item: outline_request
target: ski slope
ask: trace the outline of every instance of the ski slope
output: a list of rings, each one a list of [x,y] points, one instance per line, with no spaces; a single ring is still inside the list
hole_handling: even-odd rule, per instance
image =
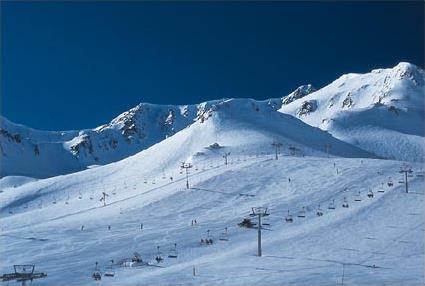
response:
[[[189,127],[141,152],[118,162],[67,175],[9,185],[0,195],[1,205],[0,240],[1,248],[0,273],[10,272],[13,264],[34,263],[38,271],[47,272],[48,277],[34,281],[38,285],[94,285],[231,284],[340,284],[343,270],[345,284],[424,284],[424,249],[423,172],[419,163],[412,163],[414,173],[410,180],[410,194],[403,193],[403,186],[398,183],[400,162],[379,159],[291,116],[270,111],[267,102],[229,100],[217,105]],[[256,205],[268,207],[270,230],[263,230],[263,257],[256,257],[257,230],[237,227]],[[113,259],[114,278],[103,276],[101,281],[94,281],[91,276],[97,261],[103,275]],[[189,177],[190,189],[186,189],[185,173],[179,169],[182,160],[193,164]],[[280,158],[276,161],[271,142],[283,142]],[[134,252],[139,253],[145,264],[129,266]],[[241,116],[240,111],[249,108],[258,111],[258,117]],[[200,245],[200,239],[206,239],[208,229],[213,245]],[[175,242],[177,246],[178,258],[167,258]],[[229,241],[217,239],[227,226]],[[157,245],[165,261],[156,263]],[[294,223],[285,222],[288,209],[293,216]],[[328,157],[323,148],[324,144],[333,144]],[[105,207],[101,201],[102,192],[108,193]],[[320,218],[315,214],[319,204],[324,213]],[[298,213],[305,206],[305,218],[298,218]],[[345,196],[350,208],[341,208]],[[291,156],[290,145],[300,150]],[[336,209],[329,211],[328,206],[334,200]],[[373,198],[366,197],[370,188],[375,193]],[[230,152],[226,166],[222,156]],[[353,201],[360,190],[361,202]],[[389,176],[394,183],[393,188],[387,185]]]

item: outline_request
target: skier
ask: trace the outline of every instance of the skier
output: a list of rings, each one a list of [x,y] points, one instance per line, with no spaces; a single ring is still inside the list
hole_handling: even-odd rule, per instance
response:
[[[108,230],[111,230],[111,226],[109,224],[108,226]]]
[[[173,181],[173,177],[171,175],[170,180],[171,181]]]
[[[140,228],[141,229],[143,229],[143,223],[141,223]]]
[[[84,225],[81,226],[81,231],[85,230],[84,229]]]
[[[290,184],[291,180],[288,176],[288,181]]]
[[[197,223],[196,218],[194,221],[195,226]]]

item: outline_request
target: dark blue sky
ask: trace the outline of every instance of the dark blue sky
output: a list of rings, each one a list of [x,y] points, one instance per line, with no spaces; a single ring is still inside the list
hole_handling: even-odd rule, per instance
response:
[[[120,113],[141,102],[180,104],[193,103],[224,97],[250,97],[260,99],[283,96],[302,84],[310,83],[320,88],[346,72],[365,72],[377,67],[392,67],[402,60],[424,66],[424,4],[420,2],[359,2],[355,3],[319,2],[218,2],[214,3],[202,2],[83,2],[2,2],[1,4],[1,55],[2,65],[1,88],[1,113],[12,121],[41,129],[59,130],[89,128],[105,123]]]

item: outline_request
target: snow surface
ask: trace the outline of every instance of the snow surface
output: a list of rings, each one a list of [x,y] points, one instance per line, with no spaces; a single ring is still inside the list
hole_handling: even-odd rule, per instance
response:
[[[402,62],[393,68],[375,70],[365,74],[352,74],[344,75],[327,86],[317,91],[283,106],[280,111],[297,117],[310,125],[318,127],[329,132],[337,138],[385,158],[400,160],[417,161],[423,161],[425,157],[425,143],[424,139],[425,133],[424,118],[425,102],[425,74],[423,70],[411,64]],[[302,108],[309,103],[314,106],[314,110],[306,110]]]
[[[375,70],[368,74],[347,74],[323,89],[313,92],[311,86],[301,87],[293,101],[282,106],[282,99],[259,101],[248,99],[228,99],[187,106],[161,106],[142,104],[116,118],[109,124],[91,130],[56,132],[37,131],[2,119],[1,139],[0,222],[0,274],[12,272],[12,265],[34,263],[37,271],[47,272],[47,278],[33,280],[34,285],[253,285],[295,284],[300,285],[365,285],[425,285],[425,232],[423,150],[423,72],[408,64],[401,64],[392,69]],[[263,257],[257,257],[257,230],[237,226],[257,206],[267,207],[269,213],[262,233]],[[115,275],[95,282],[91,276],[97,261],[102,275],[108,271],[112,259]],[[402,174],[398,173],[402,164],[409,164],[414,170],[409,179],[409,193],[405,193]],[[186,189],[185,172],[180,168],[182,161],[193,165],[189,172],[190,189]],[[140,253],[143,263],[131,263],[134,252]],[[208,229],[213,245],[201,245],[200,240],[207,238]],[[277,161],[272,143],[282,143]],[[178,258],[167,257],[177,243]],[[227,226],[229,241],[218,240]],[[156,263],[157,245],[165,261]],[[293,224],[284,221],[289,211],[294,220]],[[326,108],[332,98],[336,109]],[[377,86],[360,88],[368,91],[353,91],[363,85]],[[106,195],[106,206],[101,200],[103,191]],[[41,179],[30,178],[54,175],[62,175]],[[304,207],[305,218],[297,217]],[[323,216],[316,216],[318,208],[323,210]],[[322,124],[323,117],[329,118],[329,124]],[[371,199],[366,195],[371,191],[375,194]],[[345,199],[349,208],[341,207]],[[335,210],[327,208],[333,201]],[[230,154],[225,165],[224,154]],[[384,158],[411,161],[404,162]]]
[[[38,271],[47,272],[48,277],[32,282],[38,285],[115,285],[214,284],[236,285],[247,284],[340,284],[344,270],[344,284],[424,284],[424,183],[420,163],[413,163],[414,176],[410,179],[410,194],[404,193],[403,185],[398,183],[400,162],[380,159],[357,158],[370,155],[288,115],[265,112],[254,123],[249,116],[235,119],[231,116],[241,108],[239,100],[227,100],[189,127],[140,153],[118,162],[72,174],[34,181],[1,193],[0,245],[0,273],[10,272],[13,264],[34,263]],[[256,257],[256,230],[237,227],[237,223],[248,216],[253,206],[267,206],[271,215],[266,219],[271,225],[263,233],[263,257]],[[95,282],[91,277],[95,262],[99,262],[102,273],[106,271],[113,258],[115,275]],[[135,251],[150,265],[123,267],[122,263],[132,257]],[[194,166],[190,171],[190,189],[185,189],[185,175],[179,168],[181,161],[191,162]],[[274,160],[273,140],[286,143],[278,160]],[[322,148],[314,149],[310,143],[334,145],[329,159]],[[200,246],[200,239],[207,237],[207,229],[215,243],[210,246]],[[224,227],[228,228],[229,241],[217,240]],[[290,143],[302,150],[302,154],[289,155]],[[178,258],[168,258],[168,252],[177,244]],[[162,263],[156,263],[157,245],[165,259]],[[284,222],[288,209],[294,217],[294,223]],[[106,207],[99,201],[102,192],[107,192]],[[296,217],[301,208],[306,207],[306,218]],[[315,214],[319,203],[325,214],[319,217]],[[350,205],[348,209],[340,207],[345,196]],[[328,204],[335,199],[336,210],[328,210]],[[230,152],[228,165],[224,164],[223,154]],[[252,105],[253,101],[247,105],[262,110],[266,105]],[[368,189],[374,190],[374,198],[367,198]],[[360,190],[362,202],[353,201]],[[387,187],[388,177],[392,177],[393,187]],[[190,225],[195,218],[198,224]]]

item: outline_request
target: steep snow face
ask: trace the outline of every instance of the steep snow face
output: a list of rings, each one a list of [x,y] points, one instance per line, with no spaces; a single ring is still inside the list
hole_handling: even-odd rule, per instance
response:
[[[1,117],[0,136],[0,157],[2,165],[0,176],[17,175],[36,177],[48,177],[78,171],[84,169],[88,166],[105,164],[120,160],[143,150],[183,129],[192,123],[208,109],[215,101],[194,105],[183,106],[157,105],[143,103],[113,119],[110,123],[96,128],[79,131],[71,131],[55,132],[35,130],[24,126],[12,123],[5,118]]]
[[[365,74],[350,74],[344,75],[327,86],[302,98],[281,106],[280,112],[295,116],[309,124],[330,132],[335,137],[386,158],[414,161],[423,161],[425,156],[424,147],[424,111],[425,73],[420,68],[408,63],[401,63],[390,69],[378,69]]]
[[[282,105],[286,105],[309,94],[317,90],[310,84],[307,85],[303,85],[299,87],[294,91],[287,96],[282,99]]]

